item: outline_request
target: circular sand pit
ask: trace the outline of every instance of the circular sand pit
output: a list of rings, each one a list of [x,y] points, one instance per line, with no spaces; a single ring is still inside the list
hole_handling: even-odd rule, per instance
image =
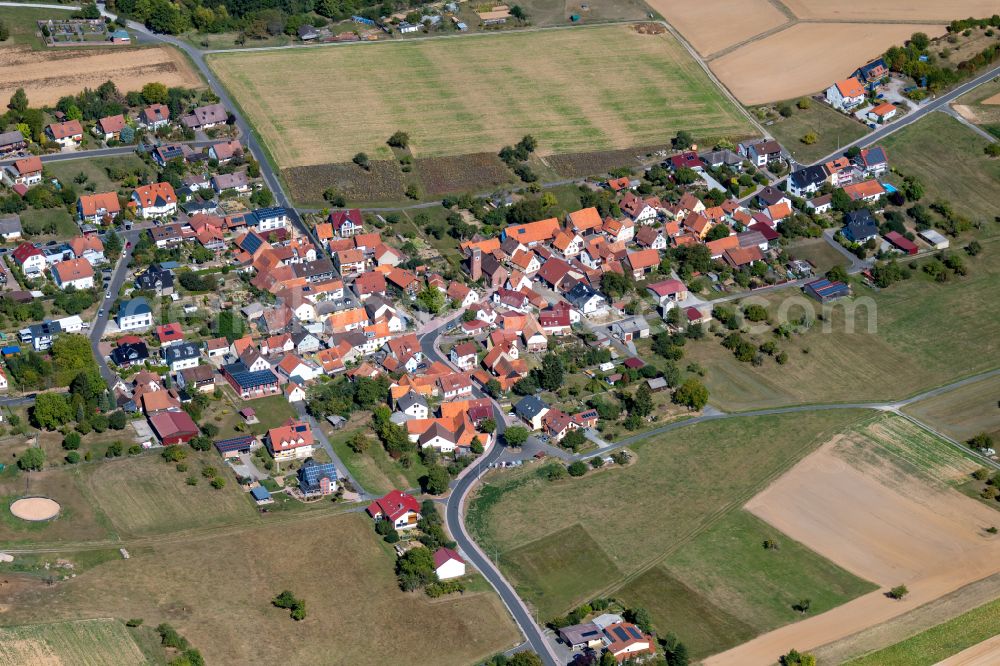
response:
[[[10,506],[10,510],[13,515],[27,521],[42,521],[49,520],[57,516],[60,510],[60,504],[51,499],[43,497],[26,497],[14,501]]]

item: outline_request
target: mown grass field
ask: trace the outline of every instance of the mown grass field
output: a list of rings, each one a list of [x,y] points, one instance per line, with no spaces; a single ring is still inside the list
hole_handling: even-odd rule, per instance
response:
[[[934,397],[910,404],[902,410],[945,434],[959,441],[964,441],[981,432],[991,433],[995,438],[1000,438],[1000,406],[997,401],[1000,396],[1000,376],[994,376]]]
[[[1000,620],[1000,600],[995,600],[959,616],[947,622],[917,634],[897,644],[848,662],[849,666],[930,666],[981,642],[996,636]],[[976,663],[989,663],[985,661]]]
[[[404,663],[464,666],[520,643],[520,636],[498,596],[489,591],[431,600],[421,592],[400,592],[394,572],[395,553],[374,534],[370,519],[360,513],[340,516],[318,515],[195,539],[162,540],[150,547],[133,551],[129,561],[118,559],[90,569],[54,587],[41,583],[16,588],[3,600],[7,608],[0,621],[9,625],[77,618],[84,614],[143,618],[148,627],[167,621],[202,652],[207,664],[260,663],[302,664],[318,662],[369,665]],[[307,618],[294,623],[286,611],[272,607],[271,598],[287,588],[306,601]]]
[[[374,160],[392,158],[386,139],[397,130],[409,132],[413,156],[421,158],[491,152],[532,133],[542,154],[604,150],[661,143],[683,128],[703,139],[750,134],[750,126],[736,107],[727,100],[677,42],[665,34],[639,35],[632,26],[618,25],[587,28],[310,49],[211,55],[209,61],[263,138],[265,145],[281,168],[348,161],[361,150]]]
[[[820,159],[866,134],[869,130],[865,125],[834,110],[824,103],[811,99],[810,108],[803,110],[795,106],[796,99],[789,102],[793,109],[793,114],[788,119],[775,114],[774,122],[766,127],[773,135],[792,155],[799,163],[808,164]],[[808,133],[816,133],[817,141],[809,146],[800,140]]]
[[[150,176],[155,175],[149,167],[135,154],[116,157],[98,158],[47,163],[45,168],[54,178],[58,178],[65,186],[72,186],[81,194],[85,193],[85,188],[89,185],[94,185],[96,192],[118,191],[120,187],[119,183],[110,179],[107,174],[107,169],[112,166],[130,170],[140,170]],[[87,176],[88,180],[82,185],[75,182],[75,178],[81,173]]]
[[[827,323],[817,321],[809,331],[778,342],[778,347],[788,353],[788,362],[781,367],[769,359],[760,367],[740,362],[713,336],[685,347],[685,359],[699,362],[707,371],[703,380],[710,391],[710,402],[732,412],[793,404],[897,400],[996,367],[1000,338],[1000,321],[994,316],[1000,295],[1000,268],[990,243],[979,257],[966,259],[970,275],[939,284],[921,273],[877,293],[862,286],[854,286],[855,296],[872,298],[875,329],[869,333],[867,307],[858,306],[853,333],[848,330],[844,305],[852,301],[835,305]],[[786,306],[789,320],[797,320],[807,308],[820,311],[815,301],[786,290],[764,297],[773,316]],[[754,337],[759,342],[773,338],[769,332]],[[655,355],[648,353],[642,357],[660,363]]]
[[[886,138],[883,143],[892,166],[903,174],[917,176],[925,188],[925,204],[940,198],[949,201],[956,212],[967,216],[974,222],[985,222],[988,233],[995,233],[994,217],[998,214],[997,203],[1000,199],[1000,160],[986,156],[983,151],[987,141],[957,120],[942,113],[932,113]]]
[[[252,520],[258,514],[215,452],[196,454],[193,450],[186,461],[188,471],[180,472],[157,456],[143,456],[127,460],[109,462],[84,468],[81,480],[86,493],[108,518],[118,534],[131,536],[156,534]],[[223,489],[214,489],[201,473],[204,466],[212,466],[228,481]],[[185,478],[195,476],[199,482],[194,486],[186,485]]]
[[[358,428],[354,428],[334,431],[324,423],[323,426],[335,452],[357,481],[368,491],[375,494],[383,494],[393,489],[410,489],[419,487],[419,478],[426,473],[426,467],[417,460],[409,469],[404,469],[400,464],[390,458],[381,445],[372,435],[369,424],[364,424],[363,429],[369,436],[370,441],[368,449],[362,453],[356,453],[347,446],[347,442]]]
[[[805,455],[836,433],[867,417],[864,411],[845,410],[708,422],[649,439],[633,447],[638,459],[627,468],[611,468],[576,479],[548,482],[537,477],[534,467],[492,476],[470,507],[467,523],[486,553],[499,556],[501,567],[543,620],[558,615],[595,596],[607,593],[650,608],[660,632],[673,631],[702,655],[723,649],[759,632],[797,619],[789,605],[808,596],[819,607],[832,607],[867,590],[868,585],[773,531],[741,511],[743,503]],[[761,544],[766,535],[783,541],[781,551],[764,553]],[[714,619],[700,626],[702,616]]]
[[[3,46],[23,45],[38,50],[46,49],[40,36],[35,35],[38,29],[35,21],[51,19],[69,19],[71,15],[69,9],[26,7],[0,7],[0,19],[6,23],[10,32],[10,36]]]
[[[149,662],[122,622],[109,619],[85,620],[0,628],[0,666],[18,666],[26,664],[85,664],[89,666],[140,666]]]

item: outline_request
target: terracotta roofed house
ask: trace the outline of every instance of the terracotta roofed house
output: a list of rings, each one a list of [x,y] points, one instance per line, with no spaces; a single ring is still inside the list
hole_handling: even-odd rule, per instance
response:
[[[649,272],[660,263],[660,256],[658,250],[649,249],[629,252],[626,259],[635,279],[641,279],[643,275]]]
[[[64,290],[71,285],[78,290],[91,288],[94,284],[94,274],[92,265],[87,260],[80,258],[57,263],[52,268],[52,274],[55,284]]]
[[[126,126],[125,117],[121,114],[109,116],[100,119],[95,125],[93,131],[95,135],[100,136],[106,141],[117,137],[122,130]]]
[[[266,439],[268,448],[277,462],[311,456],[314,448],[314,437],[310,425],[306,422],[289,419],[284,425],[269,430]]]
[[[384,496],[374,501],[367,506],[367,511],[374,520],[386,520],[391,521],[395,529],[411,529],[416,527],[420,517],[420,504],[415,498],[407,493],[397,490],[392,490]]]
[[[177,206],[177,200],[172,186],[167,182],[160,182],[142,186],[135,189],[132,195],[132,202],[140,216],[145,219],[176,214]]]
[[[582,236],[584,236],[596,233],[601,229],[603,222],[599,213],[596,207],[588,207],[568,214],[567,219],[570,229]],[[626,186],[629,180],[626,179]]]
[[[33,155],[22,159],[15,160],[13,164],[9,165],[0,172],[0,181],[10,186],[18,185],[18,184],[30,187],[41,182],[43,168],[41,158]]]
[[[838,81],[828,88],[825,94],[827,102],[839,110],[843,111],[847,111],[857,106],[863,102],[865,98],[865,94],[864,85],[856,78],[853,77]]]
[[[113,192],[100,193],[80,196],[78,201],[77,210],[80,220],[93,223],[99,223],[105,219],[114,219],[120,213],[121,209],[117,193]]]
[[[170,119],[170,114],[169,107],[163,104],[157,103],[146,107],[139,113],[139,124],[148,129],[156,129],[169,123]]]
[[[45,132],[50,141],[60,144],[63,148],[73,146],[81,142],[83,137],[83,129],[79,120],[72,120],[63,122],[50,124],[46,127]]]

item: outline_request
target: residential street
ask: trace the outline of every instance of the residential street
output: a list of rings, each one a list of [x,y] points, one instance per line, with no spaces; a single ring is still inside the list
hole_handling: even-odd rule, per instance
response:
[[[101,308],[104,312],[92,321],[89,336],[93,352],[101,373],[110,388],[118,381],[118,375],[109,367],[106,359],[100,352],[99,345],[109,319],[111,306],[121,289],[129,272],[129,265],[136,240],[140,231],[133,229],[122,234],[124,244],[126,245],[116,266],[108,289],[112,295],[112,299],[105,299],[102,294]]]

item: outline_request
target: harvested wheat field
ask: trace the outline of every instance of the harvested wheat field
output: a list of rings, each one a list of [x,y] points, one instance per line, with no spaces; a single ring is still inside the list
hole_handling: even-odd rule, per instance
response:
[[[789,22],[788,18],[768,0],[702,0],[698,2],[677,2],[673,0],[648,0],[647,4],[662,15],[668,23],[675,27],[698,52],[707,56]]]
[[[888,0],[876,3],[859,0],[842,0],[832,3],[827,0],[781,0],[799,19],[872,20],[885,20],[945,22],[968,17],[989,17],[997,12],[997,0],[948,0],[944,3],[940,0]]]
[[[28,664],[35,666],[69,666],[77,664],[85,664],[89,666],[114,666],[139,665],[149,663],[122,622],[109,619],[95,619],[0,628],[0,666],[12,666]]]
[[[249,117],[280,166],[285,167],[349,161],[360,150],[374,159],[392,159],[386,140],[398,129],[408,132],[412,154],[420,158],[493,152],[529,133],[538,140],[540,154],[570,153],[656,144],[685,128],[701,139],[746,136],[753,131],[742,113],[722,94],[688,52],[662,28],[657,34],[641,34],[634,24],[471,36],[246,53],[212,54],[210,63]]]
[[[169,86],[202,87],[202,82],[179,51],[166,47],[107,50],[62,50],[34,51],[24,48],[0,48],[0,99],[8,99],[17,88],[24,88],[32,105],[54,105],[62,96],[78,94],[86,87],[94,88],[111,79],[122,92],[138,90],[146,83],[157,81]]]
[[[988,535],[985,528],[998,522],[998,510],[960,494],[951,486],[967,478],[976,463],[945,443],[897,417],[883,417],[856,431],[838,436],[810,455],[747,504],[747,509],[787,535],[856,575],[878,583],[883,589],[856,599],[830,611],[768,633],[705,661],[713,666],[726,665],[769,664],[792,645],[801,650],[818,647],[890,619],[1000,570],[1000,537]],[[910,593],[903,601],[888,600],[884,590],[905,583]]]
[[[737,98],[745,104],[750,105],[791,98],[824,90],[836,80],[843,78],[860,65],[882,53],[890,45],[904,42],[913,32],[922,31],[933,37],[944,32],[944,25],[922,24],[837,24],[799,23],[785,30],[727,53],[711,63],[712,70]],[[819,53],[824,57],[792,57],[788,54]]]

